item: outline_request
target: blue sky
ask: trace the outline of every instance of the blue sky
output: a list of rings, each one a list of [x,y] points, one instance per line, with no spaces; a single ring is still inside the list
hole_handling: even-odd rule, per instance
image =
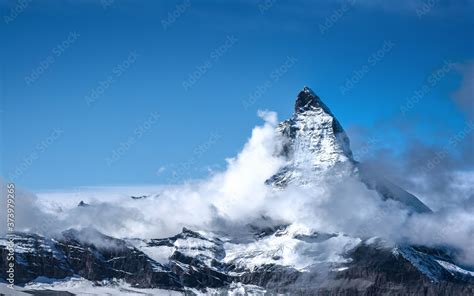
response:
[[[452,95],[466,84],[465,69],[471,67],[474,56],[474,6],[472,1],[403,1],[392,4],[377,0],[351,1],[192,1],[50,1],[1,1],[2,14],[1,31],[1,175],[33,190],[109,184],[151,184],[175,182],[205,176],[210,169],[223,169],[226,158],[237,154],[255,126],[262,121],[255,115],[258,109],[274,110],[282,120],[291,115],[296,94],[305,85],[310,86],[326,103],[353,137],[353,150],[376,133],[378,145],[403,148],[408,140],[413,138],[443,146],[451,135],[465,127],[466,110],[460,109]],[[414,92],[423,90],[423,84],[429,87],[422,97],[416,97]],[[178,171],[178,177],[172,177],[172,171]]]

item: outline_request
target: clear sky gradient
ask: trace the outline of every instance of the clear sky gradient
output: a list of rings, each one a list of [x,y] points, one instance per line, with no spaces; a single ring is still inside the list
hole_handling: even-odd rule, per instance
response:
[[[283,120],[292,114],[295,96],[304,85],[311,87],[334,112],[342,124],[355,137],[353,149],[357,150],[357,138],[376,133],[381,138],[377,145],[403,147],[406,138],[389,128],[387,122],[407,127],[411,135],[423,141],[444,143],[449,135],[463,128],[466,117],[451,98],[463,81],[461,67],[472,62],[474,55],[474,3],[470,1],[392,1],[317,1],[302,0],[292,1],[106,1],[9,1],[1,0],[1,70],[0,75],[1,115],[1,177],[14,180],[18,185],[35,190],[93,185],[152,184],[178,182],[183,179],[204,177],[212,169],[223,169],[225,158],[235,156],[249,136],[253,127],[262,121],[256,116],[258,109],[274,110]],[[423,91],[423,85],[430,87],[422,96],[414,97],[415,91]]]

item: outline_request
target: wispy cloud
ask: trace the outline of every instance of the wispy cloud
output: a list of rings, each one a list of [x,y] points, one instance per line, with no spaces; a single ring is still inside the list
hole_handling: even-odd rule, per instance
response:
[[[472,61],[464,64],[458,65],[457,69],[462,75],[462,81],[459,89],[453,94],[453,98],[458,107],[465,113],[468,118],[474,119],[474,61]]]

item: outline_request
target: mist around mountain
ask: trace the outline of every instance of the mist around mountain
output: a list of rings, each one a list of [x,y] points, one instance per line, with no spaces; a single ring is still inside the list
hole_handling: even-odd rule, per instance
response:
[[[264,123],[254,128],[249,139],[237,156],[227,159],[227,169],[211,174],[208,179],[191,181],[128,193],[117,189],[86,189],[79,196],[64,199],[64,194],[44,194],[39,197],[32,193],[19,190],[17,196],[18,263],[23,265],[19,282],[31,289],[56,289],[45,278],[85,284],[92,282],[102,287],[156,288],[197,293],[249,290],[253,293],[298,291],[302,294],[320,293],[326,295],[370,295],[395,290],[414,295],[449,292],[467,295],[473,291],[474,273],[474,204],[459,203],[457,196],[445,196],[453,200],[452,207],[439,210],[431,210],[429,196],[418,197],[404,189],[371,163],[367,165],[355,158],[348,135],[327,105],[307,86],[297,94],[293,117],[279,123],[276,112],[258,111]],[[5,248],[4,240],[0,240],[0,248]],[[38,257],[50,259],[39,262]]]

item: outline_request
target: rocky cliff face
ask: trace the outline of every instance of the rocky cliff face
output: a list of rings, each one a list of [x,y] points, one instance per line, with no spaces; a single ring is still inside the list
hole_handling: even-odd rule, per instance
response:
[[[115,278],[121,278],[135,286],[144,287],[177,288],[182,287],[177,276],[167,268],[152,260],[136,249],[132,247],[122,240],[108,237],[92,229],[86,229],[81,231],[71,230],[66,231],[56,238],[47,238],[37,235],[25,233],[17,233],[14,238],[15,244],[15,280],[16,284],[24,284],[34,280],[39,277],[58,279],[75,276],[79,276],[94,281]],[[6,257],[7,252],[4,246],[4,241],[0,241],[0,251],[2,258],[0,275],[5,279],[6,266],[7,262]]]

